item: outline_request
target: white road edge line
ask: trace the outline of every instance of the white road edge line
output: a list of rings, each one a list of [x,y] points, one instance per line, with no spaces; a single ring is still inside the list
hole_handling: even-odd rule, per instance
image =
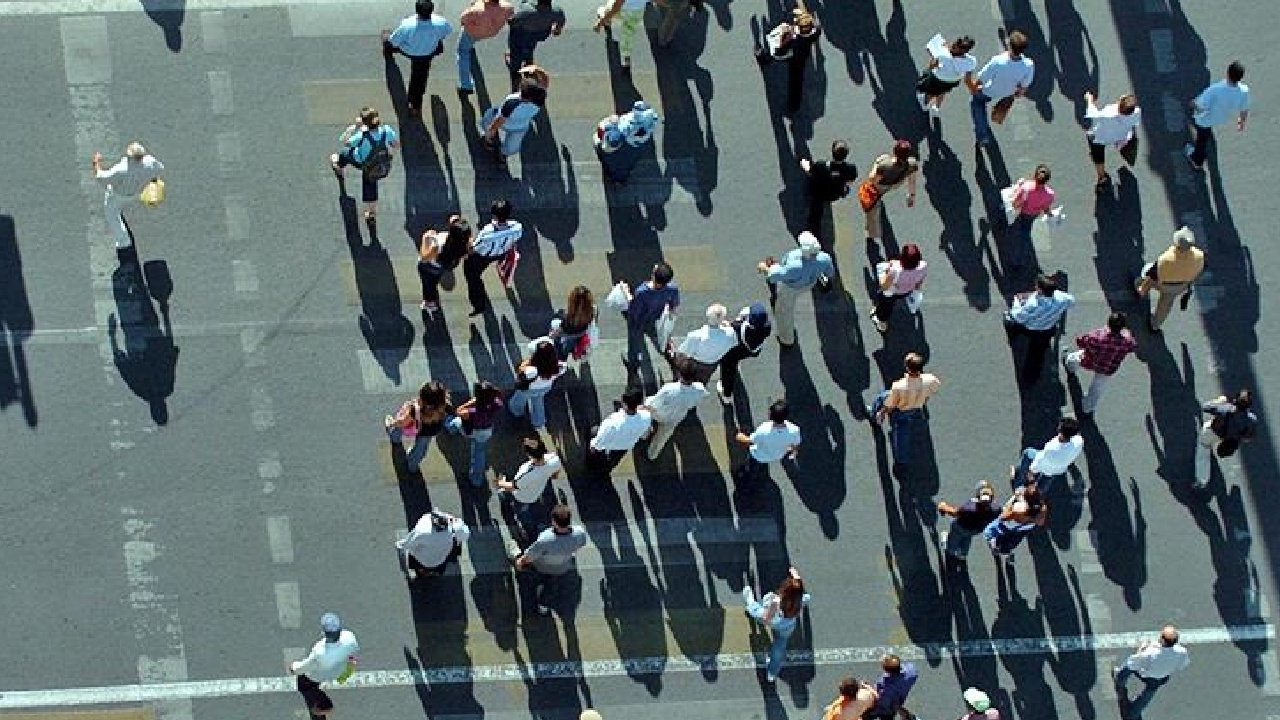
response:
[[[646,657],[595,661],[492,665],[488,666],[359,671],[340,688],[370,689],[406,686],[523,680],[531,676],[539,679],[581,677],[590,678],[677,672],[699,672],[711,666],[720,670],[751,669],[757,667],[757,655],[739,653],[691,658]],[[1151,637],[1151,631],[1144,631],[1040,638],[1015,638],[916,645],[831,648],[789,653],[788,662],[821,665],[877,664],[883,653],[894,653],[905,659],[918,660],[930,655],[971,657],[1051,653],[1094,652],[1131,648]],[[286,693],[296,691],[293,677],[256,677],[135,685],[0,692],[0,710],[156,701]],[[1193,645],[1271,641],[1276,637],[1275,626],[1268,624],[1180,629],[1182,644]]]
[[[141,12],[144,8],[137,0],[20,0],[0,3],[0,16],[39,16]],[[388,4],[387,0],[148,0],[145,7],[148,12],[178,12],[195,13],[205,11],[256,9],[268,8],[285,8],[304,5],[343,5],[362,4],[369,5]]]

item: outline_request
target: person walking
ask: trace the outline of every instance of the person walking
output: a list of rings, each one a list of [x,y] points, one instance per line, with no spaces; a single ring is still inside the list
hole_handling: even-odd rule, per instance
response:
[[[884,264],[883,271],[878,273],[879,285],[870,316],[878,332],[882,334],[888,331],[888,322],[895,306],[899,300],[907,299],[909,309],[912,305],[911,295],[922,291],[927,275],[928,263],[924,261],[918,245],[908,242],[902,248],[898,256]],[[913,314],[918,312],[920,303],[916,302],[916,306],[910,310]]]
[[[533,429],[539,433],[546,429],[545,397],[552,389],[556,380],[567,370],[567,364],[561,361],[554,342],[551,338],[544,336],[531,341],[528,346],[529,357],[516,368],[516,388],[510,400],[509,411],[514,417],[523,417],[528,412]]]
[[[330,165],[342,188],[344,180],[344,168],[349,164],[361,170],[362,196],[365,221],[371,222],[375,221],[378,197],[378,182],[389,174],[393,165],[394,153],[399,147],[399,137],[394,128],[381,122],[379,112],[374,107],[365,106],[361,110],[354,123],[347,127],[339,137],[342,148],[339,152],[330,155]]]
[[[976,43],[971,37],[963,36],[949,42],[936,34],[927,46],[930,57],[927,68],[917,83],[917,99],[922,112],[937,116],[945,96],[962,82],[973,92],[980,86],[973,78],[973,72],[977,67],[977,61],[970,53]]]
[[[765,343],[772,331],[772,325],[764,303],[756,302],[741,310],[737,318],[730,323],[738,342],[720,360],[720,377],[715,386],[723,404],[730,406],[733,402],[733,394],[739,384],[739,364],[743,359],[759,356]]]
[[[541,113],[545,105],[550,81],[549,73],[535,65],[526,65],[517,71],[518,78],[517,89],[503,99],[501,104],[489,108],[482,115],[479,126],[485,144],[494,151],[499,162],[505,163],[508,157],[520,153],[523,141],[532,125],[532,120]]]
[[[1025,537],[1038,527],[1043,527],[1047,521],[1049,506],[1034,482],[1019,488],[1010,496],[997,518],[989,523],[983,531],[983,535],[995,557],[1004,559],[1007,563],[1013,561],[1012,553]]]
[[[638,369],[647,351],[646,336],[656,337],[656,321],[666,312],[674,313],[679,309],[680,295],[678,286],[674,281],[674,270],[665,262],[660,262],[654,266],[650,277],[632,292],[624,282],[623,287],[629,297],[627,307],[623,311],[627,326],[627,348],[622,357],[623,365],[632,372]]]
[[[1140,275],[1134,282],[1135,291],[1144,298],[1153,288],[1157,295],[1156,307],[1149,316],[1149,327],[1152,332],[1160,332],[1175,300],[1180,300],[1180,309],[1185,311],[1189,304],[1193,284],[1205,268],[1205,252],[1197,247],[1194,232],[1184,225],[1173,234],[1173,243],[1153,262],[1145,264]]]
[[[1059,421],[1057,434],[1038,450],[1033,447],[1024,448],[1018,464],[1010,467],[1011,482],[1014,488],[1034,483],[1042,494],[1047,495],[1055,481],[1065,476],[1071,466],[1079,456],[1083,448],[1083,439],[1079,434],[1079,423],[1075,418],[1066,417]]]
[[[913,662],[903,662],[896,654],[886,654],[881,657],[882,674],[875,683],[876,699],[874,706],[862,716],[868,720],[898,720],[898,718],[913,718],[915,715],[906,710],[904,706],[910,692],[918,678],[918,672]]]
[[[1205,489],[1211,478],[1212,455],[1225,459],[1235,454],[1241,442],[1252,441],[1256,435],[1258,419],[1252,409],[1252,398],[1249,390],[1241,390],[1233,397],[1220,396],[1203,404],[1200,410],[1209,417],[1202,424],[1196,448],[1194,489]]]
[[[475,61],[474,46],[476,42],[490,39],[497,36],[515,14],[514,5],[506,0],[475,0],[462,11],[459,19],[461,30],[456,51],[458,74],[458,92],[463,95],[473,95],[475,86],[472,71],[472,65]]]
[[[337,681],[342,684],[354,672],[359,660],[359,645],[355,635],[350,630],[344,629],[339,616],[331,612],[325,612],[319,621],[324,636],[313,645],[307,657],[287,664],[288,671],[297,677],[296,688],[307,704],[310,720],[323,720],[333,708],[332,701],[321,688],[321,683]]]
[[[437,576],[444,573],[447,565],[460,556],[463,544],[470,538],[470,529],[462,519],[440,510],[432,509],[421,517],[405,537],[394,544],[403,554],[407,577],[410,581],[423,577]]]
[[[658,47],[663,48],[667,47],[673,39],[675,34],[683,20],[689,17],[693,0],[653,0],[660,11],[660,21],[656,33]]]
[[[406,436],[413,439],[413,445],[406,458],[407,471],[411,474],[419,474],[421,461],[429,448],[431,440],[444,428],[446,422],[454,413],[447,389],[440,381],[434,380],[422,384],[415,398],[403,403],[395,415],[385,415],[384,424],[392,445],[399,445]]]
[[[133,247],[134,241],[132,233],[123,215],[125,209],[133,206],[148,183],[161,181],[165,166],[147,151],[141,143],[134,141],[126,146],[124,156],[108,169],[103,167],[103,154],[95,151],[90,161],[94,179],[104,186],[104,212],[106,223],[112,233],[117,252]]]
[[[450,433],[467,437],[469,441],[470,455],[468,478],[473,487],[480,488],[484,486],[488,447],[493,434],[496,417],[504,406],[501,390],[491,382],[481,380],[473,385],[473,397],[455,408],[455,415],[446,421],[445,427]]]
[[[519,86],[524,67],[535,64],[534,55],[537,45],[552,36],[559,37],[566,23],[566,16],[563,10],[551,0],[522,0],[515,13],[509,20],[508,47],[506,59],[511,75],[513,90]]]
[[[868,419],[878,432],[885,418],[890,421],[891,435],[891,446],[894,458],[895,473],[910,461],[912,449],[911,443],[917,424],[926,420],[925,407],[928,401],[942,387],[942,381],[931,373],[924,372],[925,361],[922,355],[912,352],[906,355],[904,360],[905,374],[876,396],[872,404],[864,409]]]
[[[756,59],[762,67],[777,62],[786,62],[788,67],[786,111],[791,116],[801,109],[803,102],[803,90],[805,70],[810,65],[814,47],[820,38],[821,28],[814,15],[800,3],[792,11],[792,21],[780,23],[763,38],[764,44],[756,48]]]
[[[620,30],[617,42],[620,56],[621,68],[629,69],[636,36],[642,27],[645,9],[650,4],[650,0],[606,0],[605,4],[598,7],[596,11],[596,22],[593,27],[594,32],[609,28],[614,18],[619,20]]]
[[[1213,136],[1212,127],[1235,121],[1237,131],[1241,132],[1245,130],[1250,107],[1250,94],[1248,85],[1242,82],[1245,75],[1244,64],[1234,60],[1227,68],[1226,77],[1213,83],[1203,90],[1192,102],[1194,140],[1184,146],[1184,154],[1192,168],[1201,171],[1207,155],[1209,141]]]
[[[885,195],[905,184],[907,189],[906,207],[911,208],[915,207],[918,160],[914,157],[911,143],[907,140],[897,140],[890,153],[880,155],[875,160],[867,176],[857,188],[858,199],[865,215],[865,232],[868,246],[871,247],[881,239]]]
[[[1021,178],[1013,184],[1012,206],[1016,211],[1016,216],[1009,225],[1009,249],[1014,258],[1010,271],[1017,272],[1029,264],[1028,259],[1033,255],[1032,242],[1032,225],[1038,218],[1051,216],[1056,198],[1056,192],[1047,184],[1051,178],[1050,168],[1044,164],[1038,164],[1031,179]]]
[[[644,406],[650,413],[652,424],[652,432],[648,441],[647,456],[650,461],[656,460],[671,438],[676,428],[708,393],[703,382],[698,380],[698,368],[695,360],[686,357],[672,362],[679,379],[665,384],[653,395],[645,399]]]
[[[420,116],[432,58],[443,53],[443,42],[454,30],[447,19],[436,13],[433,0],[416,0],[414,14],[403,19],[395,30],[383,35],[383,55],[389,59],[398,53],[408,57],[412,66],[407,90],[408,109],[411,116]]]
[[[520,546],[528,546],[548,523],[549,514],[544,499],[547,486],[562,473],[562,461],[556,453],[550,452],[540,436],[529,436],[520,442],[527,459],[519,466],[510,481],[504,474],[495,479],[495,489],[505,497],[509,497],[514,507],[513,513],[518,531],[522,537],[517,541]]]
[[[532,570],[532,580],[531,597],[537,613],[542,616],[548,616],[553,608],[560,604],[560,590],[565,577],[575,570],[574,555],[587,544],[588,536],[581,526],[572,524],[571,510],[561,503],[551,510],[551,526],[541,532],[533,543],[514,559],[516,570]]]
[[[1188,650],[1179,641],[1179,632],[1174,625],[1165,625],[1157,639],[1144,641],[1126,660],[1122,666],[1113,668],[1112,675],[1121,706],[1122,717],[1126,720],[1139,720],[1158,689],[1167,683],[1172,675],[1186,668],[1190,663]],[[1130,700],[1128,696],[1127,681],[1132,676],[1137,676],[1145,686],[1137,697]]]
[[[769,407],[768,420],[760,425],[750,434],[740,428],[734,438],[738,444],[747,447],[747,462],[734,472],[734,479],[749,480],[757,479],[765,473],[768,464],[776,462],[794,461],[797,456],[802,437],[799,427],[789,420],[789,407],[786,401],[781,399],[773,402]]]
[[[1141,119],[1141,111],[1133,94],[1121,95],[1116,102],[1098,109],[1095,93],[1086,92],[1083,97],[1086,104],[1085,119],[1092,121],[1086,133],[1089,139],[1090,155],[1096,171],[1096,191],[1105,192],[1112,182],[1105,165],[1105,151],[1108,146],[1114,147],[1124,156],[1137,148],[1132,145],[1136,138],[1136,131]]]
[[[800,614],[811,600],[810,594],[805,591],[803,581],[795,566],[788,568],[788,574],[776,590],[757,599],[753,588],[748,584],[743,588],[742,595],[747,615],[769,629],[772,639],[765,666],[766,683],[774,683],[785,659],[789,640],[799,623]]]
[[[821,720],[862,720],[865,713],[874,707],[877,697],[875,689],[872,684],[853,676],[849,676],[842,679],[838,687],[838,696],[824,710]]]
[[[799,296],[820,284],[829,283],[835,272],[833,260],[827,252],[823,251],[817,238],[812,232],[804,231],[798,237],[799,247],[785,253],[780,262],[769,256],[756,265],[774,292],[774,313],[777,324],[777,340],[782,347],[793,347],[797,341],[795,326],[795,306]]]
[[[988,524],[999,516],[1001,510],[995,503],[995,490],[989,480],[983,480],[976,489],[972,497],[960,506],[956,506],[944,501],[937,503],[938,512],[953,518],[943,540],[944,552],[947,556],[961,562],[966,561],[973,537],[981,534]]]
[[[831,204],[847,196],[858,179],[856,167],[848,161],[849,149],[845,141],[837,139],[831,145],[831,159],[827,161],[802,158],[798,162],[807,177],[807,188],[809,205],[804,229],[817,235],[821,234],[825,217]]]
[[[653,141],[654,131],[659,122],[659,115],[644,100],[636,100],[629,111],[620,115],[612,114],[602,119],[597,125],[594,141],[595,148],[606,177],[614,183],[625,184],[633,170],[645,153],[645,146]]]
[[[1108,318],[1107,325],[1077,336],[1075,342],[1077,350],[1064,352],[1062,360],[1065,371],[1074,376],[1083,368],[1093,373],[1088,390],[1081,398],[1080,415],[1085,418],[1092,417],[1108,382],[1114,376],[1127,356],[1137,351],[1137,344],[1132,335],[1126,328],[1127,323],[1126,316],[1120,312],[1113,312]]]
[[[476,236],[469,253],[463,262],[463,272],[467,285],[468,298],[472,307],[470,317],[482,315],[492,309],[482,275],[488,266],[501,260],[514,249],[523,235],[523,225],[518,221],[512,220],[513,208],[507,200],[499,198],[491,204],[491,221],[483,226]]]
[[[571,358],[578,360],[583,359],[590,348],[589,330],[597,319],[597,309],[592,291],[584,285],[577,285],[568,293],[565,308],[557,312],[551,321],[549,336],[555,341],[557,353],[562,361],[567,361]]]
[[[449,217],[444,231],[429,229],[424,232],[419,245],[419,258],[417,267],[422,290],[422,300],[419,308],[433,316],[440,308],[439,284],[444,274],[454,271],[467,254],[472,241],[473,230],[470,223],[459,215],[454,214]]]
[[[998,709],[992,706],[988,694],[974,687],[970,687],[963,692],[962,697],[966,713],[956,720],[1000,720],[1001,715]]]
[[[1016,99],[1024,96],[1034,79],[1035,71],[1034,61],[1025,55],[1028,44],[1027,36],[1021,30],[1013,30],[1006,38],[1006,50],[991,57],[978,73],[977,84],[972,93],[970,104],[976,139],[978,145],[987,145],[996,141],[990,123],[1002,124]],[[988,103],[993,103],[990,121],[987,115]]]
[[[1004,325],[1011,339],[1022,334],[1028,338],[1027,348],[1022,371],[1023,381],[1033,384],[1039,377],[1043,369],[1045,355],[1053,339],[1058,333],[1064,314],[1074,305],[1075,299],[1071,294],[1061,291],[1055,278],[1039,274],[1036,280],[1036,291],[1016,294],[1010,309],[1004,313]]]
[[[642,406],[644,395],[640,389],[631,386],[622,394],[621,403],[615,403],[616,410],[601,422],[594,430],[587,450],[585,464],[591,476],[606,480],[610,479],[612,472],[625,456],[652,428],[652,417],[650,411]]]
[[[703,326],[689,333],[677,349],[670,339],[665,354],[673,370],[677,370],[677,362],[685,360],[690,361],[695,379],[701,383],[709,382],[720,361],[737,343],[737,338],[727,318],[727,309],[724,305],[718,303],[708,306],[705,313],[706,322]]]

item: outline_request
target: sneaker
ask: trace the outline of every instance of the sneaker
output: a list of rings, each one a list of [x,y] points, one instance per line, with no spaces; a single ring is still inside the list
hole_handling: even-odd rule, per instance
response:
[[[546,606],[539,604],[535,606],[538,614],[544,617],[549,616],[551,612],[550,608]]]
[[[720,380],[717,380],[716,385],[716,390],[720,397],[723,404],[728,405],[733,404],[733,398],[731,393],[726,393],[724,388]]]
[[[1075,367],[1069,362],[1068,357],[1071,351],[1066,351],[1064,350],[1062,354],[1061,361],[1064,369],[1068,374],[1075,375],[1076,371]]]
[[[928,112],[929,105],[927,97],[924,93],[918,92],[916,94],[916,98],[920,107],[921,111]]]
[[[878,320],[874,320],[874,324],[877,331],[882,334],[886,333],[888,329],[888,326],[886,322]]]
[[[939,116],[940,110],[937,104],[931,103],[927,107],[927,111],[931,116],[935,118]]]
[[[771,684],[776,682],[777,678],[775,675],[770,674],[766,674],[766,682]]]
[[[1188,163],[1195,171],[1199,172],[1203,170],[1203,166],[1195,162],[1192,157],[1194,153],[1194,144],[1187,142],[1183,148],[1183,154]]]
[[[384,416],[384,427],[390,428],[396,424],[395,418],[390,414]]]

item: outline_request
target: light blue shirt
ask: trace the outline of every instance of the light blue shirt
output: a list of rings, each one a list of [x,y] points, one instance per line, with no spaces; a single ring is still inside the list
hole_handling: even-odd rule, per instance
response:
[[[829,278],[834,275],[834,266],[831,256],[824,251],[819,251],[814,257],[806,258],[800,249],[796,248],[787,252],[780,262],[770,266],[767,271],[767,280],[772,283],[782,283],[794,289],[806,289],[814,286],[823,275]]]
[[[382,142],[389,147],[397,142],[398,136],[394,128],[387,125],[381,125],[375,130],[361,129],[353,134],[349,139],[347,145],[351,148],[350,155],[351,159],[358,163],[363,163],[369,156],[372,151],[374,141]]]
[[[434,54],[444,39],[451,34],[453,29],[448,20],[434,13],[429,20],[424,20],[415,15],[405,18],[390,35],[389,42],[407,56],[424,57]]]
[[[1196,109],[1193,120],[1201,127],[1208,128],[1237,120],[1240,112],[1249,110],[1250,104],[1249,87],[1243,82],[1232,85],[1229,81],[1222,79],[1208,86],[1195,100]]]
[[[1037,331],[1049,330],[1055,326],[1066,311],[1074,305],[1074,296],[1061,291],[1055,291],[1052,296],[1046,296],[1037,291],[1024,300],[1015,300],[1009,314],[1011,319],[1030,330]]]

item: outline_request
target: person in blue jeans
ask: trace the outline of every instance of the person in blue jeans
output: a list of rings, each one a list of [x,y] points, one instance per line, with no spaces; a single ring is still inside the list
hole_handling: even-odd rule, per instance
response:
[[[774,592],[769,593],[757,600],[752,587],[748,584],[742,592],[747,615],[769,628],[773,638],[765,667],[767,683],[774,683],[785,658],[789,638],[797,627],[801,610],[810,603],[811,596],[804,592],[803,580],[795,567],[789,567],[788,575]]]
[[[941,386],[941,380],[932,374],[924,372],[925,360],[919,353],[907,353],[905,360],[905,375],[879,394],[870,406],[865,409],[868,419],[877,428],[886,417],[891,423],[891,445],[894,458],[895,472],[910,459],[912,438],[916,424],[925,421],[924,409],[928,400]]]
[[[563,374],[567,368],[567,364],[561,361],[554,340],[544,336],[534,340],[528,345],[530,356],[518,366],[516,373],[516,389],[511,398],[508,408],[513,416],[522,417],[528,412],[532,427],[538,431],[545,429],[546,422],[545,405],[545,397],[553,387],[555,380]]]
[[[487,461],[487,448],[493,433],[493,427],[496,415],[504,406],[499,388],[490,382],[481,381],[474,384],[472,398],[456,408],[456,415],[447,421],[445,428],[451,433],[468,437],[470,441],[469,480],[474,487],[483,487]]]
[[[429,381],[421,386],[416,397],[404,403],[394,416],[386,415],[383,422],[392,445],[399,445],[405,437],[413,437],[413,444],[406,458],[407,471],[412,474],[419,474],[419,466],[430,445],[431,439],[441,431],[453,412],[447,389],[438,381]]]
[[[963,562],[967,557],[973,537],[982,533],[989,523],[998,518],[1001,509],[994,503],[995,491],[990,481],[984,480],[975,490],[973,497],[958,507],[944,501],[937,504],[937,508],[940,513],[951,517],[952,521],[944,542],[944,551],[947,556]]]
[[[1034,79],[1035,69],[1033,61],[1024,54],[1028,45],[1028,39],[1022,31],[1014,30],[1008,34],[1006,45],[1007,49],[993,56],[978,73],[976,86],[972,91],[970,107],[977,142],[982,145],[992,144],[995,140],[987,113],[988,104],[994,102],[993,117],[997,123],[1002,123],[1016,98],[1024,96]]]

